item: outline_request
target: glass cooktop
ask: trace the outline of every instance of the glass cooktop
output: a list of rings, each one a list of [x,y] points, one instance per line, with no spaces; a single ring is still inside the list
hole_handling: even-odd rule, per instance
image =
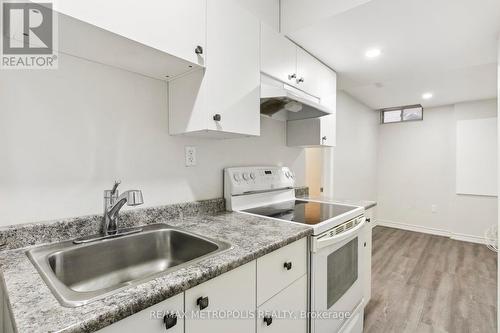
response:
[[[356,208],[355,207],[344,205],[315,202],[299,200],[293,200],[244,210],[244,212],[291,221],[310,225],[314,225],[343,214]]]

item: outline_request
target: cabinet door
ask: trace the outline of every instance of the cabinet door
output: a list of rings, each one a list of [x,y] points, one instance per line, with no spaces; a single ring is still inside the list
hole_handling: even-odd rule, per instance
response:
[[[258,308],[257,325],[257,333],[306,333],[307,329],[307,321],[304,315],[307,310],[307,276],[306,274]],[[280,318],[272,314],[291,314],[291,316]],[[268,317],[270,316],[272,321]]]
[[[55,9],[60,12],[125,37],[200,65],[204,65],[204,54],[200,55],[196,54],[195,50],[198,45],[205,49],[206,23],[206,0],[165,0],[161,1],[153,0],[140,1],[130,0],[110,0],[102,1],[98,0],[70,1],[64,0],[55,2]]]
[[[336,146],[336,114],[332,114],[326,116],[320,117],[320,141],[322,146]]]
[[[208,137],[233,137],[237,135],[260,135],[260,73],[259,69],[260,39],[260,24],[257,18],[241,7],[232,0],[207,0],[207,48],[206,68],[181,77],[169,82],[169,133],[173,135],[194,133],[196,135],[202,134]]]
[[[324,65],[320,70],[317,77],[319,81],[319,93],[320,103],[329,109],[331,114],[336,112],[336,99],[337,81],[337,77],[336,73]]]
[[[102,329],[97,332],[102,333],[130,333],[143,332],[154,333],[158,332],[177,333],[182,333],[184,330],[183,320],[180,316],[182,315],[184,308],[184,294],[181,293],[135,314]],[[164,319],[165,315],[169,315],[168,329]]]
[[[365,227],[364,235],[364,239],[365,261],[364,259],[365,265],[365,270],[366,274],[365,275],[363,284],[364,292],[363,296],[366,304],[370,301],[371,297],[371,275],[372,253],[372,229],[375,222],[374,217],[374,209],[369,209],[365,211],[365,215],[367,220]]]
[[[249,135],[260,135],[260,68],[259,64],[260,52],[260,23],[257,18],[232,0],[208,0],[207,7],[207,67],[203,84],[206,89],[205,94],[205,101],[207,129],[225,132]],[[216,114],[220,115],[220,121],[213,120]]]
[[[315,58],[305,51],[303,49],[297,48],[297,76],[296,87],[304,91],[313,96],[320,98],[321,92],[321,85],[319,75],[323,69],[323,65]]]
[[[261,72],[262,72],[281,81],[292,85],[296,84],[297,69],[296,66],[297,47],[289,40],[265,24],[261,24]]]
[[[196,314],[185,318],[185,333],[218,333],[222,332],[255,333],[255,318],[242,319],[220,318],[210,318],[210,315],[215,313],[219,315],[232,314],[247,314],[251,311],[255,311],[256,305],[255,301],[256,285],[256,267],[255,260],[195,287],[185,292],[185,300],[186,314]],[[200,311],[201,306],[197,304],[199,299],[201,303],[206,302]]]

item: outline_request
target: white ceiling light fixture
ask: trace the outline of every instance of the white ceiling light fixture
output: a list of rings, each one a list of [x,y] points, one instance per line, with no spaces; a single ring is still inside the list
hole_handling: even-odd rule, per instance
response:
[[[425,100],[428,100],[432,98],[433,96],[434,95],[430,92],[427,92],[422,94],[422,98]]]
[[[374,49],[370,49],[365,52],[365,56],[370,59],[375,58],[381,55],[381,50],[377,48],[372,48]]]

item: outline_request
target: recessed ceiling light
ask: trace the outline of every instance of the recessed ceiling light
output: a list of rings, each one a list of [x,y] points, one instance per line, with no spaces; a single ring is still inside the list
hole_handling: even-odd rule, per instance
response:
[[[425,100],[431,99],[433,96],[433,94],[429,92],[422,94],[422,98]]]
[[[366,51],[365,56],[368,58],[375,58],[381,55],[381,50],[377,48],[375,48]]]

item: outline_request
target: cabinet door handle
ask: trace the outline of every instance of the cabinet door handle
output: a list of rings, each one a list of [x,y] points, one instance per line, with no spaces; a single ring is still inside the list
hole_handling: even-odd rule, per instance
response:
[[[196,304],[199,306],[200,310],[202,310],[208,307],[209,303],[209,298],[207,297],[199,297]]]
[[[265,325],[269,326],[271,325],[273,320],[272,317],[273,316],[267,315],[265,317],[264,315],[263,321],[267,324]]]
[[[216,114],[213,116],[213,120],[218,122],[221,121],[221,116],[220,114]]]
[[[299,78],[297,81],[296,79],[297,84],[303,83],[305,81],[303,77]]]
[[[177,315],[172,313],[169,313],[165,315],[163,319],[166,329],[167,330],[173,327],[177,324]]]
[[[291,80],[296,78],[296,74],[294,72],[293,74],[289,74],[288,76],[288,80]]]
[[[195,48],[195,53],[199,55],[203,54],[203,47],[199,45]]]
[[[285,262],[284,264],[284,268],[286,268],[286,270],[291,270],[292,268],[292,262]]]

